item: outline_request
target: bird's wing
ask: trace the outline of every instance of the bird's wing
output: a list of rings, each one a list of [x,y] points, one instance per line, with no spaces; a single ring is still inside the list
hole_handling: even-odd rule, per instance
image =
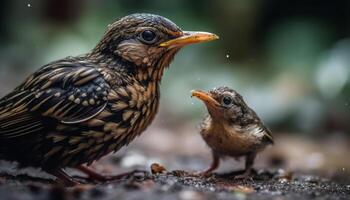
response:
[[[100,113],[105,107],[107,103],[107,96],[110,88],[97,68],[90,64],[86,63],[69,60],[64,60],[47,65],[27,79],[24,83],[15,89],[15,91],[4,97],[0,102],[0,138],[12,138],[41,131],[45,128],[45,123],[52,120],[58,122],[69,124],[79,123],[90,119]]]
[[[264,132],[263,140],[267,143],[270,144],[274,144],[274,142],[273,137],[271,132],[268,128],[264,126],[263,128]]]
[[[262,140],[267,144],[274,144],[274,142],[273,137],[271,132],[263,123],[256,113],[251,109],[250,110],[253,117],[249,120],[246,122],[251,123],[253,123],[255,127],[257,127],[258,132],[262,132],[263,134]]]

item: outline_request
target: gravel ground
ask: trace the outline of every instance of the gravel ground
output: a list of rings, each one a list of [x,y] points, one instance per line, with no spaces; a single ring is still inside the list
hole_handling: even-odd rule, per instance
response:
[[[42,178],[40,175],[35,177],[24,174],[12,175],[8,173],[4,173],[0,174],[0,199],[5,200],[9,199],[14,200],[41,200],[52,199],[56,200],[63,199],[80,199],[84,200],[97,199],[105,200],[114,199],[125,199],[129,200],[144,199],[150,199],[154,200],[161,199],[181,199],[185,200],[194,199],[236,199],[240,200],[249,199],[342,199],[350,199],[350,183],[348,178],[341,176],[328,179],[315,175],[311,175],[303,173],[285,171],[281,169],[275,170],[258,170],[249,180],[236,180],[233,173],[229,174],[214,174],[209,177],[204,177],[183,171],[177,170],[169,172],[161,166],[154,165],[148,172],[138,172],[122,180],[103,184],[87,184],[69,188],[65,188],[56,184],[52,178],[48,177]]]
[[[116,154],[110,155],[96,162],[91,166],[97,171],[106,174],[116,174],[136,169],[146,170],[146,173],[137,173],[118,181],[100,184],[94,184],[81,177],[82,175],[73,170],[68,172],[81,180],[88,183],[72,188],[65,188],[57,184],[54,178],[38,170],[29,168],[19,170],[14,167],[13,163],[4,162],[0,161],[0,200],[45,200],[78,199],[87,200],[96,199],[107,200],[124,199],[128,200],[145,199],[155,200],[160,199],[170,200],[175,199],[187,200],[212,199],[235,199],[239,200],[252,199],[256,200],[271,199],[281,200],[296,199],[350,199],[350,164],[348,159],[349,145],[348,140],[328,139],[324,141],[308,140],[287,135],[276,138],[276,144],[259,155],[254,166],[258,169],[249,180],[234,180],[234,173],[226,173],[243,168],[243,160],[226,159],[222,160],[220,167],[215,174],[209,177],[203,177],[195,175],[194,171],[206,169],[210,162],[210,153],[197,134],[189,134],[194,131],[183,130],[176,135],[164,130],[152,130],[149,134]],[[166,167],[154,165],[150,167],[152,163],[160,163]]]

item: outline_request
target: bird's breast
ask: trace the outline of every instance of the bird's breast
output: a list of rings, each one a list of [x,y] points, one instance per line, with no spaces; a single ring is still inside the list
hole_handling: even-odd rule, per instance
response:
[[[158,82],[150,82],[147,84],[142,84],[134,80],[133,82],[124,87],[116,86],[109,92],[108,101],[109,103],[106,109],[97,116],[95,119],[103,121],[103,131],[105,135],[111,143],[109,150],[116,150],[132,141],[135,137],[143,132],[153,120],[158,110],[159,95]]]
[[[259,136],[249,133],[248,134],[248,130],[237,129],[231,126],[222,124],[218,124],[208,123],[208,126],[202,128],[201,134],[203,138],[208,145],[214,151],[220,154],[234,156],[241,156],[253,151],[256,151],[259,144],[260,140]]]

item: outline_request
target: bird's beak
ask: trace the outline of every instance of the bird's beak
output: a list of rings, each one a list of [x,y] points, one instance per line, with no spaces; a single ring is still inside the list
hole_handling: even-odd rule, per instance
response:
[[[204,102],[208,108],[215,108],[220,107],[220,104],[208,93],[203,91],[197,90],[192,90],[191,93],[192,93],[192,97],[194,96],[198,98]]]
[[[166,41],[160,44],[159,46],[164,47],[175,47],[173,46],[179,47],[184,46],[190,44],[205,42],[215,40],[220,38],[216,35],[212,33],[204,32],[198,32],[188,31],[184,31],[183,34],[178,37],[177,38]]]

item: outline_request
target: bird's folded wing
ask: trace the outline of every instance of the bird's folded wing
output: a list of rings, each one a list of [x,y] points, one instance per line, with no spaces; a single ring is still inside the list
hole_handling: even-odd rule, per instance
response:
[[[271,132],[268,128],[264,127],[264,138],[263,138],[266,142],[270,144],[274,144],[274,142],[273,137]]]
[[[46,128],[45,125],[48,121],[54,121],[60,123],[73,124],[82,122],[92,118],[101,112],[106,107],[108,93],[110,88],[98,70],[93,66],[82,63],[67,61],[62,61],[48,65],[37,72],[30,77],[20,86],[13,92],[5,97],[0,102],[0,138],[12,138],[41,131]]]

